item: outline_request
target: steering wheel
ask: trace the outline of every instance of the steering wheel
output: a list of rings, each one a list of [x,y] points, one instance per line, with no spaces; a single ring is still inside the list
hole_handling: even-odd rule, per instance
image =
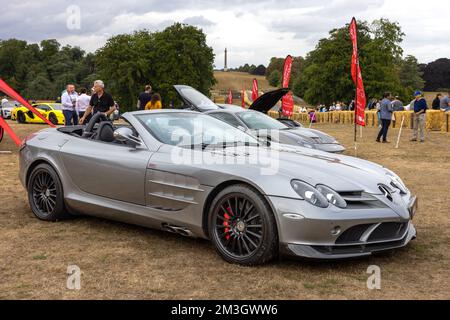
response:
[[[96,123],[99,122],[104,121],[108,121],[108,119],[104,113],[98,112],[99,113],[94,114],[83,132],[83,137],[90,137],[94,134],[93,129]]]

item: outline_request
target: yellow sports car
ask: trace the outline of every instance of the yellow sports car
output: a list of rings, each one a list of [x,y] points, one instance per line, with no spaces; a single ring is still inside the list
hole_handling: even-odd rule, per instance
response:
[[[62,110],[62,105],[57,103],[38,103],[31,105],[35,108],[46,118],[52,123],[56,125],[64,125],[64,116]],[[11,111],[11,120],[17,120],[18,123],[44,123],[44,121],[37,116],[27,108],[23,106],[19,106]]]

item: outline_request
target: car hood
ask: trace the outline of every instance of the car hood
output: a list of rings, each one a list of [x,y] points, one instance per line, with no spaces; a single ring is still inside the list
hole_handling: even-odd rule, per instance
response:
[[[270,195],[291,198],[300,198],[291,187],[290,183],[294,179],[302,180],[314,186],[324,184],[339,192],[362,191],[372,194],[381,194],[379,184],[391,185],[391,179],[387,174],[387,170],[381,166],[365,160],[347,156],[328,153],[313,149],[273,143],[271,147],[232,147],[224,149],[220,148],[207,148],[203,151],[192,151],[201,153],[200,157],[203,161],[193,165],[197,176],[199,172],[209,171],[209,174],[200,176],[211,178],[201,182],[207,185],[214,185],[213,181],[219,176],[224,175],[229,179],[233,178],[246,180],[259,187],[265,194]],[[172,147],[165,145],[160,151],[166,149],[169,154]],[[203,165],[208,162],[208,166]]]
[[[183,93],[183,89],[191,89],[197,91],[198,91],[191,87],[186,85],[175,85],[173,86],[179,96],[183,102],[185,106],[187,106],[189,109],[194,110],[201,112],[206,112],[216,110],[220,110],[221,108],[212,101],[210,101],[211,103],[207,106],[198,105],[196,104],[192,101]]]
[[[273,91],[267,92],[261,96],[253,102],[249,109],[266,113],[274,107],[278,102],[281,98],[289,92],[289,89],[285,88],[281,88],[283,89],[278,89]]]
[[[336,139],[329,135],[320,131],[313,129],[304,128],[296,127],[298,128],[293,128],[287,131],[289,132],[289,133],[314,140],[317,143],[323,143],[327,144],[334,143],[338,143]]]

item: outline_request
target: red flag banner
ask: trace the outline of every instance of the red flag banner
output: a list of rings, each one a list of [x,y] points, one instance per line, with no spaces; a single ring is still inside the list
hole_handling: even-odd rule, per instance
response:
[[[243,87],[241,94],[241,104],[242,108],[245,108],[245,91]]]
[[[4,130],[12,139],[16,144],[18,146],[22,145],[21,144],[21,141],[19,137],[16,135],[12,129],[0,115],[0,128],[4,129]]]
[[[285,60],[284,65],[283,73],[282,77],[282,88],[288,88],[290,80],[292,67],[293,59],[291,55],[288,55]]]
[[[253,102],[258,98],[259,94],[258,83],[257,79],[253,79],[252,94],[252,100]]]
[[[350,27],[350,37],[352,41],[353,45],[353,51],[351,67],[351,75],[356,87],[355,112],[355,120],[356,124],[361,126],[365,126],[365,114],[366,98],[361,69],[359,62],[358,52],[357,37],[357,25],[356,20],[357,19],[353,18]]]
[[[0,90],[2,91],[10,97],[21,103],[24,106],[34,113],[34,114],[40,118],[46,123],[50,125],[52,127],[56,127],[49,120],[42,116],[43,115],[34,108],[23,98],[7,84],[1,78],[0,80]]]
[[[232,92],[233,91],[229,90],[228,97],[228,104],[232,104],[233,103],[233,99]]]
[[[288,92],[282,99],[282,112],[283,116],[287,116],[288,117],[292,116],[294,107],[294,102],[293,97],[291,92]]]

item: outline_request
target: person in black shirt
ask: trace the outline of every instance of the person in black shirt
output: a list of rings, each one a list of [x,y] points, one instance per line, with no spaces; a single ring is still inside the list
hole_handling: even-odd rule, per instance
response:
[[[144,110],[148,102],[151,101],[152,95],[152,88],[150,85],[146,85],[145,87],[145,91],[139,94],[139,99],[138,97],[139,102],[139,106],[138,109],[140,110]]]
[[[94,82],[94,93],[91,98],[89,105],[86,110],[82,118],[80,119],[80,123],[83,124],[86,118],[90,114],[95,114],[98,112],[106,113],[105,114],[108,119],[115,109],[115,103],[113,97],[108,93],[104,91],[104,84],[102,80],[98,80]]]
[[[433,101],[432,104],[432,109],[435,110],[440,110],[440,102],[442,95],[439,93]]]

